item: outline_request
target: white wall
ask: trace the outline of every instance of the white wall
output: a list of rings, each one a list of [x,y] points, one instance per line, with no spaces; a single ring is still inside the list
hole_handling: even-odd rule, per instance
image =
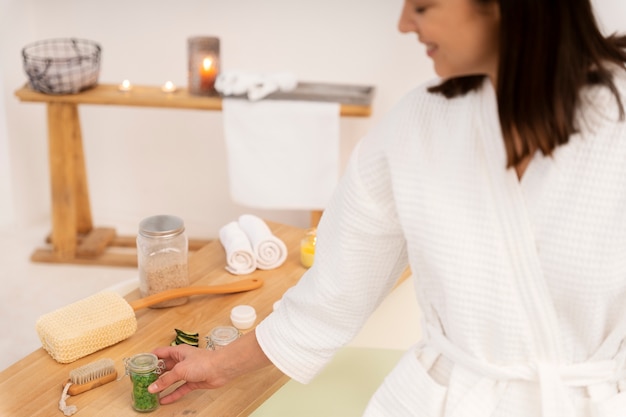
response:
[[[4,104],[4,100],[0,100],[0,227],[11,224],[14,220],[13,203],[13,192],[11,180],[11,176],[10,161],[8,151],[8,138],[6,126],[6,113]],[[3,87],[0,83],[0,97],[3,97]],[[0,64],[0,79],[2,79],[2,67]]]
[[[368,119],[341,119],[343,162],[356,142],[407,90],[434,75],[423,50],[414,37],[398,34],[396,26],[401,0],[322,0],[314,1],[282,0],[186,0],[182,2],[165,0],[103,1],[67,0],[4,0],[0,23],[0,59],[3,65],[0,103],[4,100],[17,223],[47,222],[49,218],[49,186],[46,136],[45,105],[19,102],[12,93],[27,80],[21,65],[20,50],[28,42],[57,37],[76,37],[95,40],[103,46],[103,55],[100,82],[116,83],[129,78],[133,83],[159,85],[168,79],[181,86],[186,85],[186,38],[197,35],[215,35],[221,38],[222,68],[261,71],[291,70],[302,80],[374,85],[377,90],[373,105],[374,115]],[[177,214],[185,218],[190,236],[214,236],[220,226],[244,212],[256,213],[270,219],[306,227],[309,220],[309,212],[261,211],[235,205],[230,200],[226,175],[225,150],[219,112],[89,106],[81,106],[80,111],[93,215],[96,225],[115,225],[122,233],[134,233],[139,219],[162,211]],[[0,141],[0,152],[6,152],[6,145]],[[3,197],[2,206],[9,204]]]
[[[56,37],[77,37],[95,40],[104,47],[100,82],[118,83],[126,78],[137,84],[161,85],[167,79],[186,86],[186,38],[196,35],[215,35],[221,38],[223,68],[261,71],[292,70],[301,80],[375,85],[377,90],[370,119],[342,119],[342,162],[355,143],[406,91],[434,75],[429,61],[414,35],[400,35],[395,28],[402,0],[234,0],[132,0],[0,0],[0,225],[15,212],[14,220],[18,225],[49,221],[49,185],[44,104],[19,103],[12,93],[27,80],[21,65],[20,50],[29,42]],[[241,213],[250,212],[272,219],[300,226],[308,225],[308,212],[264,211],[234,205],[229,198],[220,112],[86,106],[80,109],[93,214],[96,224],[116,226],[122,233],[134,233],[139,219],[155,213],[168,212],[184,217],[191,236],[215,236],[219,227]],[[626,30],[626,0],[594,0],[606,31]]]
[[[596,9],[596,15],[604,31],[608,34],[616,32],[622,33],[626,32],[626,1],[622,0],[592,0],[592,3]]]

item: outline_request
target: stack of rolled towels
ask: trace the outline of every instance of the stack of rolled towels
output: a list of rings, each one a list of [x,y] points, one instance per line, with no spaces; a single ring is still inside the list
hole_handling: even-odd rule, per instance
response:
[[[243,275],[251,273],[256,269],[269,270],[279,267],[285,262],[287,255],[287,249],[283,241],[274,235],[271,230],[261,218],[247,213],[239,217],[237,221],[232,221],[222,227],[219,232],[220,241],[226,252],[226,271],[236,275]]]

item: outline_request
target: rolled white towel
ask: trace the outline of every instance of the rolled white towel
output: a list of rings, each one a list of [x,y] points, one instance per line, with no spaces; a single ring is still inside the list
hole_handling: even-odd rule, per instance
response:
[[[258,73],[246,71],[234,70],[221,72],[216,79],[215,86],[216,90],[225,96],[247,94],[249,101],[258,101],[277,91],[293,91],[297,86],[298,82],[297,77],[293,73],[286,71],[270,73]]]
[[[255,85],[249,87],[247,95],[250,101],[257,101],[262,99],[274,92],[278,91],[279,87],[277,83],[271,80],[265,80],[263,83]]]
[[[258,269],[267,270],[277,268],[283,264],[287,257],[287,248],[283,241],[274,235],[264,221],[255,215],[245,214],[239,217],[238,221],[241,228],[247,236],[252,246],[253,253],[255,254]]]
[[[233,71],[222,72],[217,77],[215,85],[216,90],[226,96],[233,95],[239,95],[246,94],[250,88],[263,83],[265,78],[262,74],[242,71],[233,70]]]
[[[227,266],[224,268],[229,272],[236,275],[242,275],[252,273],[257,267],[256,258],[247,235],[241,228],[238,222],[232,221],[221,228],[219,232],[220,241],[226,252],[226,260]]]
[[[298,84],[298,80],[295,74],[287,71],[279,72],[269,74],[268,78],[277,84],[280,91],[291,91],[295,89]]]

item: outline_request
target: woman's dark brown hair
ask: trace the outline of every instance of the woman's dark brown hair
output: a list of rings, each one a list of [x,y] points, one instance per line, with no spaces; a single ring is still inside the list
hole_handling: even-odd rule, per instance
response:
[[[620,113],[620,118],[624,120],[624,107],[614,83],[609,66],[613,63],[623,67],[626,60],[626,36],[613,35],[605,37],[599,29],[589,0],[474,0],[479,5],[499,1],[501,15],[500,30],[498,79],[496,89],[500,122],[505,142],[509,167],[516,165],[533,151],[539,149],[547,156],[558,146],[567,143],[570,136],[578,130],[574,118],[580,99],[580,89],[587,85],[603,85],[610,89],[616,97]],[[482,86],[484,75],[448,79],[428,91],[440,93],[449,98],[464,94]],[[521,140],[521,146],[514,146],[514,131]]]

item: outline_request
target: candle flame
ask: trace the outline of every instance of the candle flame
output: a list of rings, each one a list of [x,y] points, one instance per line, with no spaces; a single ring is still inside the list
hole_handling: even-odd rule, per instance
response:
[[[209,57],[205,58],[204,57],[203,63],[203,67],[205,71],[207,71],[211,68],[213,63],[211,58],[207,58]]]
[[[176,90],[176,86],[170,81],[166,81],[164,85],[161,88],[162,91],[168,93],[174,92]]]
[[[132,86],[129,80],[123,80],[123,82],[118,86],[118,90],[121,91],[126,92],[131,91],[132,87]]]

